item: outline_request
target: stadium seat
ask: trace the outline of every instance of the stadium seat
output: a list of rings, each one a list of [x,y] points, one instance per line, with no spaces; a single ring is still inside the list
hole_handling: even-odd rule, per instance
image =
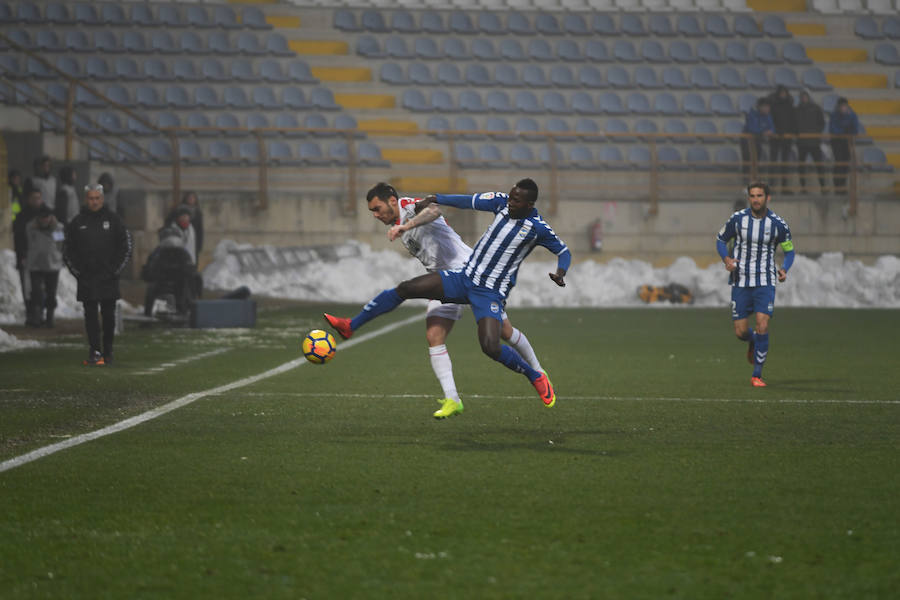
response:
[[[280,140],[268,140],[266,143],[267,156],[270,163],[279,166],[292,165],[301,164],[295,158],[290,146],[287,142]]]
[[[159,24],[153,12],[152,3],[136,3],[132,5],[129,18],[131,20],[124,23],[106,23],[108,24],[123,25],[132,23],[144,27],[154,27]],[[76,13],[78,8],[76,5]]]
[[[718,87],[709,69],[701,66],[693,67],[690,73],[690,82],[693,87],[700,89],[714,89]]]
[[[644,40],[641,45],[641,56],[644,61],[655,63],[667,63],[670,61],[665,52],[661,43],[656,40]]]
[[[515,67],[507,64],[500,64],[496,66],[494,73],[494,79],[498,85],[505,87],[519,87],[523,85],[523,83]]]
[[[618,60],[624,62],[639,62],[643,59],[638,55],[633,43],[629,40],[617,40],[613,46],[613,56]]]
[[[123,134],[128,132],[115,112],[103,111],[97,117],[97,123],[101,131],[113,134]]]
[[[427,33],[436,33],[441,34],[449,32],[440,13],[430,10],[422,13],[420,20],[420,26],[422,30]]]
[[[686,89],[691,87],[691,84],[686,79],[682,70],[676,67],[667,67],[663,69],[662,77],[663,85],[668,88],[675,89]]]
[[[720,63],[724,61],[718,45],[714,42],[709,40],[703,40],[698,43],[696,49],[697,57],[701,62],[708,63]]]
[[[772,87],[767,73],[764,68],[752,66],[753,67],[747,67],[744,71],[747,86],[752,88],[761,89],[768,89]]]
[[[495,48],[491,40],[486,38],[475,38],[471,44],[471,53],[473,58],[480,60],[496,60],[498,56]]]
[[[252,6],[243,6],[241,13],[241,24],[245,27],[262,30],[273,28],[266,20],[264,13],[257,7]]]
[[[230,41],[228,33],[223,31],[211,31],[207,37],[207,46],[209,51],[214,54],[231,55],[239,53],[237,49]]]
[[[571,99],[572,108],[575,113],[593,115],[602,113],[602,109],[598,108],[593,99],[593,96],[585,92],[578,91],[574,93]]]
[[[475,152],[469,144],[457,143],[454,147],[454,160],[460,168],[477,168],[478,164]]]
[[[200,65],[201,74],[204,80],[211,81],[225,81],[228,79],[228,75],[226,74],[224,64],[218,59],[214,57],[208,57],[203,59]]]
[[[225,106],[237,109],[250,109],[253,105],[242,87],[232,85],[224,88],[222,96]],[[255,92],[258,88],[254,88]]]
[[[600,129],[595,120],[584,117],[578,117],[575,122],[574,131],[580,139],[587,141],[595,141],[600,133]]]
[[[51,52],[56,52],[61,51],[63,47],[58,36],[55,31],[51,30],[39,29],[35,35],[35,45],[40,50]]]
[[[11,54],[0,54],[0,72],[5,78],[16,79],[24,77],[26,75],[21,66],[17,58]]]
[[[651,155],[649,149],[644,146],[629,146],[627,153],[627,161],[631,168],[639,170],[649,170],[651,163]]]
[[[206,8],[200,5],[192,3],[188,3],[185,7],[185,23],[189,26],[197,28],[209,28],[215,26]]]
[[[670,139],[675,143],[692,143],[694,140],[687,136],[688,128],[686,124],[683,120],[675,118],[669,118],[664,121],[663,126],[663,132],[671,136]]]
[[[897,11],[897,6],[893,0],[867,0],[867,9],[874,14],[879,15],[894,15]]]
[[[592,18],[591,24],[591,28],[594,33],[602,37],[621,35],[611,15],[601,12],[595,12]]]
[[[449,28],[451,32],[466,35],[477,33],[477,29],[473,24],[469,13],[458,10],[455,10],[449,14]]]
[[[116,78],[130,80],[139,80],[141,76],[136,62],[133,58],[125,56],[120,56],[115,59],[112,72],[108,69],[106,61],[101,58],[89,57],[86,64],[86,71],[89,77],[99,79],[109,79]]]
[[[536,38],[529,41],[527,47],[527,55],[530,60],[541,61],[550,61],[554,60],[554,55],[548,42],[542,38]]]
[[[304,117],[302,126],[307,129],[314,130],[321,130],[328,129],[328,122],[326,117],[319,113],[310,113]],[[325,131],[311,131],[312,135],[318,137],[328,137],[335,134]]]
[[[100,25],[101,21],[98,15],[96,8],[93,4],[85,3],[77,3],[74,8],[74,19],[78,24],[91,26],[96,25]]]
[[[443,56],[454,61],[463,61],[468,60],[469,54],[464,43],[460,38],[453,37],[449,37],[444,40],[442,47]]]
[[[423,59],[436,59],[443,58],[443,54],[438,48],[436,41],[432,38],[425,37],[415,38],[414,45],[414,53],[416,57]]]
[[[670,59],[676,62],[684,64],[696,63],[697,59],[694,55],[693,48],[687,42],[680,40],[676,40],[669,43],[669,55]]]
[[[300,128],[300,124],[296,116],[291,113],[279,113],[274,117],[273,126],[282,130],[290,130]],[[306,135],[296,131],[282,131],[281,134],[286,137],[291,137],[299,135]],[[316,113],[306,116],[307,119],[314,116]]]
[[[122,35],[122,47],[125,51],[135,53],[145,53],[151,51],[148,46],[142,33],[139,31],[125,30]]]
[[[633,114],[650,114],[654,112],[651,108],[650,102],[646,95],[640,92],[631,92],[626,99],[626,107],[628,111]]]
[[[598,109],[605,114],[618,115],[627,114],[628,110],[623,104],[621,98],[616,94],[612,92],[602,92],[598,98]]]
[[[724,123],[722,127],[722,133],[737,136],[741,134],[743,130],[743,122],[738,120],[729,120]]]
[[[626,12],[621,15],[620,20],[620,29],[623,34],[631,36],[644,36],[647,34],[641,17],[633,13]]]
[[[710,114],[710,112],[707,108],[704,98],[700,94],[694,93],[687,93],[683,99],[683,108],[684,112],[690,115],[700,115],[705,116]]]
[[[203,41],[198,34],[192,31],[185,31],[180,34],[178,40],[178,49],[180,53],[193,54],[200,54],[205,52],[205,46]]]
[[[487,110],[480,94],[474,90],[463,90],[459,95],[459,110],[466,112],[470,112],[481,113]]]
[[[586,21],[580,14],[570,12],[563,15],[563,22],[562,27],[565,33],[569,35],[582,36],[591,35],[591,32]]]
[[[358,144],[358,159],[360,164],[364,166],[377,167],[388,167],[390,163],[382,158],[381,150],[373,143],[364,141]]]
[[[597,89],[606,87],[606,84],[600,69],[591,65],[586,65],[579,68],[578,75],[578,81],[582,87]]]
[[[368,35],[364,35],[357,38],[356,45],[356,54],[368,58],[380,58],[385,56],[386,52],[381,47],[380,43],[374,36]],[[389,40],[398,38],[388,38]]]
[[[895,39],[900,39],[900,17],[894,16],[889,16],[884,19],[882,26],[882,31],[887,38],[897,40]]]
[[[35,49],[31,36],[28,31],[21,29],[16,29],[14,30],[4,32],[13,42],[27,49]]]
[[[812,60],[807,56],[806,51],[802,44],[792,41],[790,42],[786,42],[782,47],[783,56],[785,61],[792,64],[811,64]]]
[[[755,20],[748,15],[736,15],[734,19],[734,33],[741,37],[761,37],[763,34]]]
[[[268,117],[262,113],[251,113],[247,115],[246,122],[246,128],[251,130],[262,129],[267,129],[271,127]]]
[[[54,24],[69,25],[75,22],[70,13],[66,4],[62,2],[49,2],[45,7],[44,16],[43,20]],[[39,20],[33,22],[40,22],[40,18]]]
[[[685,157],[685,162],[693,168],[709,168],[711,160],[708,150],[702,146],[692,146],[687,149]]]
[[[656,14],[649,16],[648,29],[651,34],[658,37],[671,37],[676,35],[676,32],[673,28],[670,20],[667,15]]]
[[[400,36],[390,36],[385,39],[384,52],[388,57],[400,59],[405,59],[412,58],[416,55],[408,48],[405,38]],[[437,49],[433,42],[431,43],[435,53],[437,53]]]
[[[718,129],[714,121],[705,119],[700,119],[695,122],[693,132],[695,136],[700,136],[700,141],[708,143],[715,143],[720,139],[714,136],[718,133]]]
[[[412,33],[416,33],[420,31],[412,14],[405,10],[396,10],[391,15],[391,19],[390,28],[394,31],[407,34]]]
[[[349,162],[349,149],[345,140],[339,140],[331,143],[328,150],[328,158],[333,164],[340,165],[347,165]]]
[[[725,55],[729,62],[738,63],[750,63],[754,62],[754,58],[750,54],[748,46],[742,41],[728,41],[725,46]]]
[[[763,33],[768,37],[783,38],[788,38],[793,36],[786,28],[784,20],[778,15],[772,14],[765,17],[762,24]]]
[[[544,93],[541,99],[541,105],[544,111],[554,114],[570,114],[571,112],[564,96],[560,92],[552,91]]]
[[[208,150],[208,155],[209,159],[213,164],[222,165],[237,165],[240,161],[235,155],[233,148],[228,142],[220,140],[214,140],[209,143]]]
[[[486,96],[486,106],[488,110],[501,113],[513,112],[513,107],[508,95],[505,91],[499,90],[489,90]]]
[[[566,169],[570,166],[566,163],[564,151],[558,145],[542,144],[538,147],[537,158],[539,165],[546,167],[554,167],[558,169]],[[551,152],[551,146],[555,150]]]
[[[550,67],[550,80],[553,86],[564,88],[570,88],[577,87],[578,83],[576,80],[571,68],[566,65],[561,65],[557,64]]]
[[[460,133],[458,134],[461,139],[467,139],[471,140],[478,139],[484,139],[484,134],[476,133],[479,129],[477,123],[473,117],[466,115],[455,117],[453,124],[453,129]],[[462,104],[462,98],[460,102]]]
[[[557,42],[556,51],[556,55],[559,59],[570,62],[580,62],[585,59],[577,42],[567,39],[562,39]]]
[[[545,75],[543,70],[539,65],[529,64],[523,67],[522,72],[522,80],[525,85],[529,87],[548,87],[550,84]]]
[[[548,118],[545,123],[544,129],[554,134],[554,139],[558,141],[570,141],[575,139],[571,129],[565,119],[555,116]]]
[[[264,49],[262,47],[260,54],[267,53],[271,55],[290,57],[295,56],[295,53],[291,50],[285,37],[278,33],[270,33],[265,39]]]
[[[599,148],[597,158],[598,163],[605,168],[627,168],[628,166],[625,162],[621,149],[615,146],[604,145]],[[613,138],[617,141],[618,141],[618,138]]]
[[[524,51],[521,45],[517,39],[503,39],[499,45],[499,54],[502,59],[516,61],[523,61],[527,59]]]
[[[338,30],[350,32],[357,32],[362,30],[362,28],[357,21],[356,15],[353,11],[346,9],[338,9],[334,11],[333,20],[333,26]]]
[[[116,148],[115,152],[117,161],[125,163],[146,162],[149,160],[146,155],[136,143],[128,140],[121,140],[116,144]]]
[[[494,139],[503,139],[501,140],[515,139],[513,134],[509,124],[505,118],[497,116],[489,116],[486,120],[484,126],[484,131],[491,132],[487,135]],[[490,97],[490,91],[487,97]]]
[[[507,24],[506,26],[507,32],[518,35],[530,35],[534,34],[534,29],[530,21],[527,16],[519,12],[513,11],[507,14]]]
[[[402,67],[396,63],[388,62],[390,63],[383,63],[379,72],[379,77],[380,81],[393,85],[404,84],[408,84],[410,81],[404,73]]]
[[[877,172],[889,172],[893,171],[893,167],[888,163],[887,158],[883,150],[875,146],[867,146],[862,149],[862,166],[869,170]]]
[[[654,97],[653,107],[655,112],[664,115],[680,115],[681,113],[676,98],[671,94],[667,92],[657,94]]]
[[[221,113],[214,118],[214,126],[225,131],[216,134],[234,137],[239,137],[244,135],[240,122],[240,121],[236,115],[232,113]]]
[[[775,46],[771,42],[765,41],[760,41],[755,44],[753,48],[753,56],[756,61],[768,64],[779,64],[783,62]]]
[[[401,106],[406,109],[419,112],[429,110],[424,94],[418,89],[410,88],[403,91],[401,98]]]
[[[530,145],[522,144],[516,144],[509,150],[509,159],[513,166],[523,169],[531,169],[539,167],[539,163],[536,159]]]
[[[264,59],[259,65],[259,75],[262,80],[269,82],[285,83],[290,79],[288,77],[284,72],[282,68],[281,63],[273,59]]]
[[[65,32],[64,45],[65,49],[74,52],[90,52],[92,49],[86,34],[82,31],[78,30],[71,30]]]
[[[541,12],[536,15],[534,24],[537,32],[544,35],[558,35],[563,33],[558,20],[553,14],[545,12]]]
[[[267,50],[264,46],[260,44],[257,34],[253,32],[246,31],[238,33],[236,40],[236,45],[239,52],[246,55],[259,55],[266,54]]]
[[[589,146],[577,145],[569,148],[569,154],[568,161],[574,169],[592,169],[595,167],[593,154]]]
[[[605,43],[601,40],[591,39],[586,42],[585,49],[585,57],[594,62],[609,62],[611,58],[608,52]]]
[[[483,33],[491,35],[496,35],[505,33],[505,29],[502,24],[497,12],[490,11],[478,11],[477,24],[479,30]]]
[[[819,67],[812,67],[805,70],[802,75],[803,86],[814,91],[829,91],[834,88],[827,82],[824,72]],[[900,86],[895,82],[895,88],[900,88]]]
[[[247,59],[236,59],[230,62],[230,75],[231,79],[243,82],[251,82],[260,81],[261,77],[254,72],[253,65]]]
[[[123,106],[130,107],[138,106],[139,102],[133,99],[127,88],[118,84],[112,84],[105,87],[103,91],[106,97],[115,103]],[[146,95],[148,100],[153,100],[152,96],[156,94],[154,89],[150,88],[154,94]],[[163,105],[159,101],[154,108],[159,108]],[[99,102],[98,105],[101,106],[105,105],[105,102]]]
[[[617,65],[615,65],[608,68],[606,72],[606,81],[609,86],[615,88],[627,88],[631,87],[630,75],[624,67]]]
[[[724,17],[720,14],[707,14],[705,21],[705,30],[708,35],[715,37],[732,37],[733,35]]]
[[[238,157],[239,161],[245,164],[258,164],[260,159],[259,148],[259,143],[256,141],[243,141],[238,144]]]
[[[51,105],[64,106],[67,104],[68,92],[68,87],[56,82],[51,82],[46,85],[44,95],[38,96],[27,84],[17,88],[16,101],[22,104],[32,102],[37,98],[41,98],[45,95]],[[85,98],[93,102],[97,100],[90,94],[91,98]],[[78,90],[84,90],[79,87]],[[81,93],[86,93],[86,90]]]
[[[758,99],[756,95],[748,93],[744,93],[739,96],[738,101],[738,109],[739,113],[745,113],[755,106]]]
[[[450,86],[461,86],[465,84],[463,77],[456,63],[442,63],[437,66],[437,74],[436,78],[439,83]]]
[[[741,113],[735,106],[730,96],[723,93],[715,93],[710,96],[710,108],[713,113],[718,115],[727,116],[737,115]],[[702,113],[694,113],[697,114],[704,114]]]
[[[456,104],[451,94],[447,91],[442,89],[438,89],[431,94],[430,103],[430,110],[434,110],[440,112],[452,112],[456,110]]]
[[[478,157],[480,164],[476,166],[487,168],[493,168],[497,169],[510,167],[509,162],[504,159],[501,151],[495,144],[484,144],[479,149]]]
[[[672,170],[678,170],[683,169],[687,166],[683,162],[681,154],[677,147],[665,145],[667,146],[660,146],[657,150],[657,159],[658,163],[663,169]]]
[[[513,101],[514,109],[519,112],[534,113],[538,113],[542,112],[542,108],[536,96],[532,92],[525,90],[527,91],[517,91],[514,96]]]
[[[47,79],[55,79],[57,74],[52,71],[41,61],[29,56],[26,61],[26,74],[28,78]]]
[[[796,90],[801,88],[801,85],[793,69],[786,67],[779,67],[774,70],[773,81],[776,86],[784,86],[790,89]]]
[[[324,110],[339,110],[341,107],[335,102],[333,94],[330,89],[322,87],[316,87],[311,90],[310,95],[310,103],[312,107]]]
[[[179,51],[175,44],[174,39],[168,30],[162,30],[160,31],[155,31],[151,34],[149,47],[150,46],[150,51],[167,54],[173,54]]]
[[[143,74],[145,79],[160,81],[170,81],[175,78],[169,73],[165,63],[161,60],[157,58],[149,58],[143,62]]]
[[[152,162],[166,164],[171,163],[173,157],[171,144],[168,140],[154,139],[149,141],[149,145],[147,151]]]
[[[698,19],[695,15],[687,14],[680,14],[677,18],[677,23],[676,27],[678,34],[679,34],[685,37],[703,37],[704,33],[700,26]]]
[[[879,43],[874,50],[874,59],[877,63],[894,66],[900,65],[900,56],[896,45],[891,43]]]
[[[140,85],[135,88],[135,104],[143,108],[162,108],[165,104],[155,87],[147,85]]]
[[[740,89],[746,87],[738,71],[733,67],[729,66],[719,67],[716,76],[716,81],[719,87],[727,89]]]

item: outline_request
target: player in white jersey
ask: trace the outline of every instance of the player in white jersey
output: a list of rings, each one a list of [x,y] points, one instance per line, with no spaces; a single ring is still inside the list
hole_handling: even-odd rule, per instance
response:
[[[514,284],[518,266],[536,245],[542,245],[557,255],[557,270],[548,276],[559,287],[565,287],[564,277],[571,262],[571,253],[534,207],[538,194],[538,186],[532,179],[519,180],[508,194],[497,192],[467,196],[432,196],[417,204],[424,209],[433,202],[495,213],[495,220],[479,241],[462,270],[439,270],[402,282],[395,288],[383,291],[374,298],[352,319],[325,314],[325,319],[345,339],[351,337],[358,328],[373,319],[394,309],[407,299],[420,298],[470,304],[477,322],[479,342],[484,353],[508,368],[527,377],[538,393],[546,407],[553,407],[557,397],[547,374],[531,367],[513,347],[501,344],[502,312],[508,294]]]
[[[747,188],[750,207],[734,213],[718,233],[717,240],[717,250],[730,274],[732,289],[732,316],[735,334],[739,340],[749,342],[747,359],[754,367],[750,384],[755,387],[767,387],[761,376],[769,348],[769,322],[774,310],[775,290],[775,281],[784,282],[795,256],[789,227],[784,220],[768,208],[770,193],[768,185],[761,183],[751,183]],[[781,245],[785,255],[782,267],[778,268],[775,261],[776,245]],[[749,329],[748,318],[751,313],[755,313],[756,330]],[[735,242],[733,250],[729,252],[727,244],[732,238]]]
[[[408,251],[419,260],[429,272],[462,269],[472,250],[445,220],[438,206],[432,204],[416,215],[417,198],[401,197],[392,186],[386,183],[378,183],[368,192],[366,197],[368,208],[376,219],[389,226],[388,236],[391,242],[399,238]],[[452,364],[446,345],[446,340],[456,321],[461,318],[463,306],[455,303],[442,303],[437,300],[429,300],[426,316],[426,337],[429,347],[430,362],[443,390],[444,398],[438,401],[443,406],[432,415],[436,418],[444,418],[462,413],[464,408],[456,387],[452,369]],[[501,338],[512,345],[534,370],[544,372],[526,336],[512,325],[504,311]]]

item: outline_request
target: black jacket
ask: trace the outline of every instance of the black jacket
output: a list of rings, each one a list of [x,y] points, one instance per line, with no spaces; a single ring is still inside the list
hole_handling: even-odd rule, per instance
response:
[[[793,134],[797,133],[797,125],[793,99],[789,93],[783,99],[778,96],[778,89],[775,93],[769,96],[769,100],[771,105],[771,112],[776,134]]]
[[[819,134],[824,130],[825,124],[825,117],[823,109],[812,101],[805,103],[801,103],[796,106],[795,110],[797,126],[797,133],[804,134]],[[820,142],[819,138],[802,138],[798,140],[798,144],[811,145],[816,145]]]
[[[21,268],[27,256],[28,244],[26,229],[26,225],[37,216],[38,209],[32,208],[26,203],[22,205],[20,211],[13,222],[14,247],[16,256],[16,267]]]
[[[112,299],[119,299],[119,276],[130,258],[132,250],[132,238],[119,217],[104,206],[94,213],[85,207],[65,228],[64,262],[78,281],[77,297],[78,301]]]

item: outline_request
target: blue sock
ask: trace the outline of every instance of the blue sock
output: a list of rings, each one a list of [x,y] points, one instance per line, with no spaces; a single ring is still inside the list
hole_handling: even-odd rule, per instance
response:
[[[766,359],[769,347],[769,333],[764,334],[754,333],[754,362],[753,377],[761,377],[762,369]]]
[[[753,339],[754,334],[754,330],[752,329],[748,329],[747,334],[746,332],[745,337],[741,338],[738,338],[742,341],[748,341],[752,339]]]
[[[502,345],[500,355],[497,360],[503,364],[508,368],[518,373],[525,374],[532,383],[542,374],[531,368],[529,364],[511,347],[506,345]]]
[[[365,305],[362,311],[355,317],[351,321],[351,327],[354,332],[364,324],[373,319],[392,310],[401,304],[404,300],[397,294],[396,289],[391,289],[383,291]]]

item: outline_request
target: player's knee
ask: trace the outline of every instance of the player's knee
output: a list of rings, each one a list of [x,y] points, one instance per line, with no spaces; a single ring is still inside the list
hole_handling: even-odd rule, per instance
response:
[[[446,334],[441,331],[436,331],[430,329],[426,331],[426,339],[429,347],[432,347],[444,344],[446,340]]]
[[[501,347],[499,340],[481,339],[480,342],[483,353],[495,360],[496,360],[500,357]]]

